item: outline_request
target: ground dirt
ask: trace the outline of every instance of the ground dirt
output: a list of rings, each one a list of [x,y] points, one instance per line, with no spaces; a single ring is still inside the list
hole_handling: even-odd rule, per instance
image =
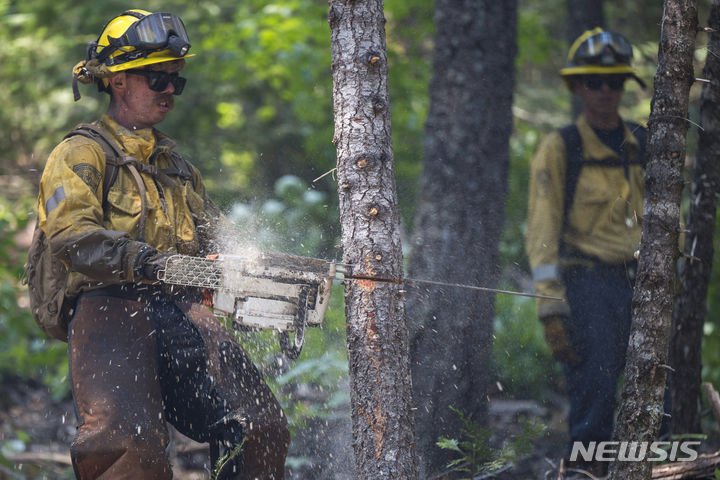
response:
[[[0,480],[10,479],[57,480],[74,478],[70,461],[69,447],[75,432],[76,423],[72,399],[54,401],[43,385],[12,380],[4,382],[0,399],[0,442],[7,465],[0,464]],[[536,447],[533,453],[494,477],[502,480],[554,478],[552,472],[565,444],[564,406],[561,400],[548,406],[540,406],[536,402],[498,399],[490,403],[491,428],[496,434],[491,443],[499,445],[512,434],[520,431],[520,419],[537,419],[549,427],[546,433],[535,442]],[[294,480],[352,480],[352,453],[349,418],[339,416],[308,427],[295,434],[288,464],[287,478]],[[174,480],[209,480],[208,446],[193,441],[171,428],[171,460],[174,466]]]
[[[0,444],[3,448],[0,458],[0,480],[61,480],[74,478],[70,461],[69,447],[75,432],[76,424],[72,400],[53,401],[46,388],[39,384],[6,380],[0,387]],[[495,432],[490,444],[497,449],[513,435],[521,432],[522,420],[537,420],[547,427],[545,433],[534,442],[534,451],[514,464],[490,476],[482,475],[475,478],[492,478],[502,480],[516,480],[557,479],[560,459],[564,454],[567,443],[566,423],[567,405],[561,395],[542,403],[529,400],[491,399],[489,411],[490,428]],[[350,435],[350,419],[345,415],[338,415],[296,432],[288,463],[287,480],[352,480],[352,449]],[[195,442],[171,429],[171,456],[175,480],[209,480],[208,445]]]

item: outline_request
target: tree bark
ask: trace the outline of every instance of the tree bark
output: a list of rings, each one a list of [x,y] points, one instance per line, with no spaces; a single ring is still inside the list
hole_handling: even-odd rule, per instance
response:
[[[430,87],[430,109],[425,129],[425,156],[415,216],[409,276],[413,278],[493,287],[498,279],[498,245],[503,222],[509,163],[509,139],[512,129],[511,109],[514,84],[514,59],[516,51],[516,1],[474,0],[436,0],[435,13],[436,32],[432,83]],[[459,417],[448,408],[456,407],[481,425],[485,424],[495,295],[460,289],[409,283],[407,307],[411,328],[411,352],[415,401],[416,430],[421,479],[444,469],[453,456],[435,445],[440,436],[459,438],[462,427]]]
[[[586,30],[598,27],[604,27],[605,23],[603,10],[604,0],[566,0],[567,19],[566,20],[566,37],[569,45]]]
[[[694,80],[692,60],[694,53],[697,22],[697,0],[665,0],[659,49],[659,63],[654,82],[655,88],[649,121],[648,159],[645,187],[645,202],[642,223],[642,235],[637,278],[633,299],[633,316],[623,390],[613,436],[618,441],[653,441],[656,437],[664,414],[663,403],[668,367],[668,354],[674,293],[673,289],[678,246],[681,195],[683,187],[682,169],[685,155],[688,114],[689,90]],[[610,479],[634,480],[651,478],[651,465],[647,462],[614,462],[610,468]]]
[[[388,87],[388,73],[382,0],[329,0],[329,20],[331,32],[333,81],[334,85],[335,143],[337,148],[339,201],[342,230],[343,262],[352,266],[345,282],[345,293],[354,450],[357,479],[417,479],[417,463],[414,452],[413,420],[411,407],[412,393],[408,354],[408,335],[405,320],[402,284],[402,258],[391,133]]]
[[[694,165],[689,216],[680,281],[681,290],[675,307],[671,349],[671,364],[674,370],[671,376],[672,414],[672,433],[697,433],[701,431],[700,416],[701,353],[703,326],[707,311],[707,297],[712,267],[714,251],[713,243],[717,203],[720,192],[720,136],[720,62],[716,55],[708,54],[702,77],[710,81],[703,86],[700,108],[700,118],[699,143]],[[708,25],[720,25],[720,0],[713,0]],[[720,32],[714,32],[709,35],[708,52],[720,52]]]

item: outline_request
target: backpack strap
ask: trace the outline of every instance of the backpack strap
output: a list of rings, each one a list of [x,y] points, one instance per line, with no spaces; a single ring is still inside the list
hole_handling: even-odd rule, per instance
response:
[[[63,138],[69,138],[76,135],[80,135],[93,140],[100,145],[105,155],[106,164],[105,169],[105,175],[103,179],[103,192],[102,205],[104,209],[107,202],[107,198],[110,187],[115,181],[120,167],[125,166],[128,168],[136,183],[140,194],[141,202],[141,214],[138,227],[138,240],[144,242],[145,225],[147,216],[147,202],[145,185],[138,171],[137,165],[141,165],[135,157],[125,155],[122,149],[112,137],[103,130],[95,125],[91,124],[80,124]]]
[[[195,181],[192,172],[192,168],[189,162],[177,152],[170,150],[170,157],[173,167],[162,170],[168,175],[173,175],[177,176],[185,181],[190,181],[195,189],[196,188]]]
[[[636,159],[631,159],[629,163],[634,164],[641,164],[645,169],[646,161],[645,154],[647,139],[647,129],[641,125],[633,122],[625,122],[625,124],[635,137],[639,145],[638,155],[637,155]]]
[[[64,137],[66,139],[76,135],[80,135],[95,141],[102,149],[105,155],[106,162],[105,175],[103,179],[103,197],[102,202],[104,207],[107,201],[107,195],[110,188],[117,178],[117,169],[118,167],[117,160],[124,155],[121,149],[114,140],[104,131],[95,125],[84,123],[78,125]]]
[[[570,209],[573,203],[576,188],[580,173],[583,166],[583,159],[582,140],[578,129],[575,124],[571,124],[560,129],[559,132],[565,144],[566,152],[566,167],[564,197],[562,231],[564,232],[566,228]]]
[[[645,153],[647,134],[646,129],[637,123],[625,122],[626,126],[630,129],[639,144],[638,155],[633,159],[622,158],[618,160],[597,160],[591,159],[585,160],[583,156],[582,140],[577,126],[573,124],[561,128],[559,132],[565,144],[566,150],[566,165],[565,188],[563,211],[563,231],[567,225],[568,214],[573,203],[578,180],[583,167],[587,165],[612,166],[622,166],[626,168],[631,164],[639,164],[645,167]]]

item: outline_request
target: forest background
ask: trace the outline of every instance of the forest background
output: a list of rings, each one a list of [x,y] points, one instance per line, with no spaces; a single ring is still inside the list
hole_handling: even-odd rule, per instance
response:
[[[335,167],[329,32],[326,3],[312,0],[253,0],[147,1],[139,8],[177,13],[185,21],[194,54],[183,73],[189,84],[160,129],[179,140],[179,151],[202,171],[210,194],[238,227],[238,250],[248,246],[339,261],[339,221],[335,176],[325,174]],[[56,400],[69,398],[65,344],[46,339],[33,323],[21,277],[34,221],[37,185],[48,153],[76,123],[95,121],[105,110],[108,98],[91,87],[81,86],[82,99],[75,104],[70,86],[72,66],[84,57],[87,43],[95,39],[103,24],[129,6],[125,1],[73,2],[66,0],[0,1],[0,252],[0,383],[25,382],[44,386]],[[571,121],[571,98],[557,73],[567,59],[565,0],[519,2],[518,15],[514,127],[511,139],[511,165],[500,256],[501,288],[529,291],[531,286],[524,242],[529,161],[541,136]],[[405,248],[408,244],[423,156],[422,137],[428,108],[433,46],[433,1],[385,0],[394,153]],[[342,295],[336,293],[324,328],[308,332],[308,343],[299,360],[278,372],[272,368],[278,345],[265,335],[251,335],[246,340],[257,362],[265,365],[296,429],[309,419],[331,415],[347,403],[347,370]],[[497,390],[485,394],[542,402],[562,391],[561,376],[545,344],[531,298],[497,296],[492,370]],[[643,91],[629,82],[621,111],[626,119],[645,123],[649,114],[663,2],[651,0],[605,0],[606,27],[624,33],[636,47],[635,64],[649,88]],[[720,385],[720,271],[714,267],[703,346],[704,380]],[[299,402],[287,385],[300,381],[320,387],[323,402]],[[1,452],[18,447],[26,436],[1,424],[0,462],[7,462]],[[704,33],[699,35],[695,70],[700,73],[706,53]],[[700,84],[691,89],[691,120],[696,122]],[[691,127],[687,155],[693,156],[698,132]],[[710,0],[701,2],[700,21],[706,20]]]

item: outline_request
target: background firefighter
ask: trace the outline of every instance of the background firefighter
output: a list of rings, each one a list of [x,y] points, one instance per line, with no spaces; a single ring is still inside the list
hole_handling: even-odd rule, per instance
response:
[[[639,248],[643,202],[645,128],[623,121],[618,111],[626,79],[633,79],[645,88],[631,66],[632,46],[622,35],[597,28],[584,32],[570,47],[567,64],[560,72],[569,89],[583,100],[583,113],[575,123],[551,134],[541,144],[532,160],[526,245],[537,293],[562,298],[568,302],[538,300],[538,317],[544,325],[546,339],[556,359],[562,362],[570,401],[569,426],[571,443],[610,440],[612,429],[618,379],[623,370],[630,327],[632,294],[636,264],[633,253]],[[607,464],[575,465],[597,474],[605,474]]]
[[[86,59],[74,68],[73,90],[79,99],[78,83],[95,83],[112,98],[107,113],[93,126],[122,150],[121,162],[107,182],[107,154],[99,140],[80,133],[67,138],[52,151],[43,173],[38,201],[39,223],[53,254],[59,257],[68,269],[67,297],[77,298],[68,333],[72,387],[79,427],[70,452],[78,479],[168,479],[173,476],[167,457],[168,434],[165,420],[196,441],[209,442],[216,456],[241,444],[243,453],[227,464],[217,478],[283,478],[290,434],[281,407],[244,351],[191,290],[164,289],[157,282],[157,271],[169,254],[204,255],[217,252],[213,239],[223,218],[206,193],[198,170],[172,150],[176,142],[154,128],[172,110],[174,98],[186,85],[180,74],[191,46],[181,20],[172,14],[130,10],[109,21],[96,42],[89,43]]]

